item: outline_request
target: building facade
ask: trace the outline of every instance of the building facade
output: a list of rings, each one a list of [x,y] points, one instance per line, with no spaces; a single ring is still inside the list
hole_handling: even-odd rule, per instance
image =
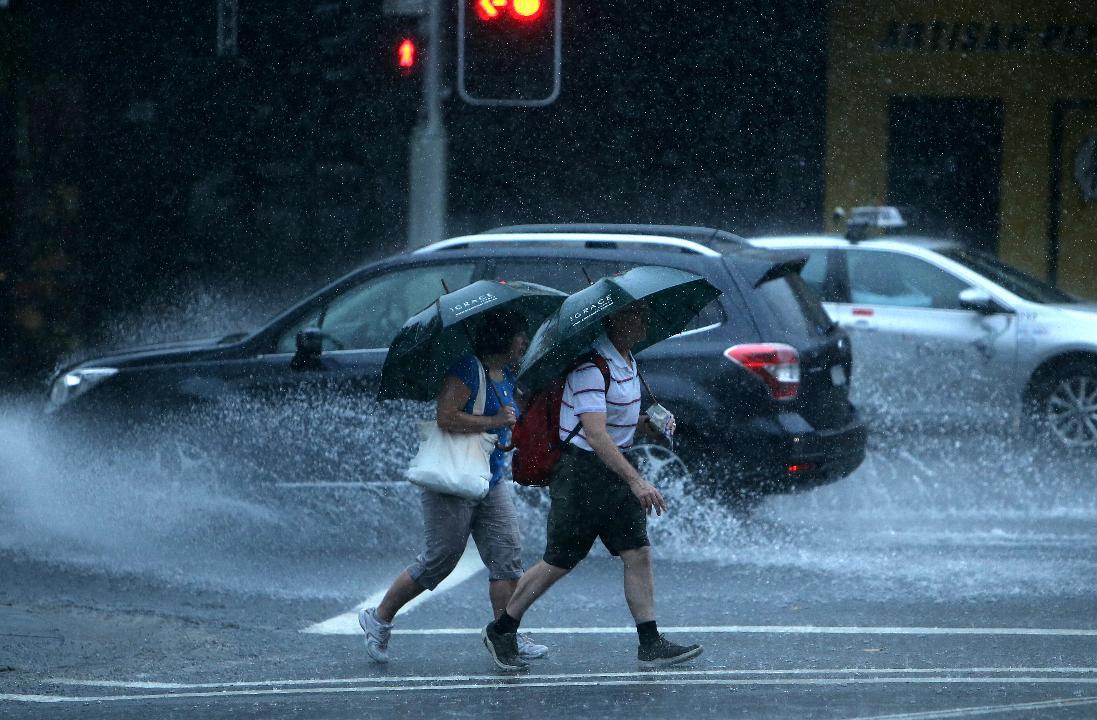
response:
[[[1097,76],[1097,3],[1056,0],[1041,2],[951,0],[947,2],[835,0],[830,5],[827,84],[826,215],[835,207],[882,203],[914,207],[916,231],[956,237],[1082,296],[1097,297]]]

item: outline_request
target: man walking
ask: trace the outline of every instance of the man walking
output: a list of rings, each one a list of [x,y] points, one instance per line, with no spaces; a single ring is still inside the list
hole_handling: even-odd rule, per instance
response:
[[[640,413],[641,391],[632,346],[646,338],[650,311],[646,303],[636,301],[604,320],[605,333],[593,343],[592,350],[606,360],[610,373],[608,388],[601,370],[592,361],[581,364],[567,376],[560,413],[561,442],[579,427],[552,474],[546,548],[543,559],[524,573],[501,615],[482,631],[482,639],[498,668],[509,671],[526,669],[528,665],[519,655],[516,638],[521,618],[535,600],[569,572],[586,556],[598,537],[610,552],[624,561],[624,596],[636,623],[639,638],[638,661],[648,667],[671,665],[697,657],[704,650],[700,645],[678,646],[659,633],[655,618],[651,549],[646,530],[647,516],[652,510],[661,515],[667,504],[658,490],[644,479],[620,451],[631,446],[636,431],[653,431]]]

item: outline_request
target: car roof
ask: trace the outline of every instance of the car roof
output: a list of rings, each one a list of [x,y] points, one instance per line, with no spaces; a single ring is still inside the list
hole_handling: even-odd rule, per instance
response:
[[[680,238],[705,245],[726,244],[745,246],[747,241],[741,236],[726,230],[703,226],[662,224],[616,223],[553,223],[551,224],[532,224],[505,226],[486,231],[481,234],[516,233],[604,233],[634,235],[645,235]]]
[[[839,235],[821,235],[773,236],[751,238],[747,240],[752,246],[770,249],[791,249],[861,247],[877,249],[900,250],[911,247],[935,251],[941,251],[966,247],[962,243],[952,240],[922,236],[913,236],[891,235],[884,237],[853,241]]]
[[[513,248],[520,247],[553,246],[563,248],[580,248],[613,249],[625,244],[639,246],[645,249],[681,252],[709,257],[721,257],[721,253],[697,242],[677,237],[656,235],[596,232],[494,232],[450,238],[415,250],[412,254],[425,254],[444,250],[501,247]]]

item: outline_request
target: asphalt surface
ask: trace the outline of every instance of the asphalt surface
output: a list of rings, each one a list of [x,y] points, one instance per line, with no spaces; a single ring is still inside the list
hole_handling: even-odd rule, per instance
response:
[[[415,553],[421,528],[411,491],[395,483],[380,488],[287,486],[243,493],[219,483],[154,485],[128,465],[111,465],[94,495],[55,478],[56,466],[40,467],[30,440],[0,458],[23,469],[19,485],[8,477],[0,502],[0,714],[3,718],[348,717],[549,717],[936,718],[1097,718],[1097,487],[1084,459],[1062,457],[1006,439],[943,436],[926,440],[876,441],[866,465],[849,479],[804,495],[770,499],[746,519],[683,492],[682,481],[664,480],[672,514],[653,523],[660,626],[676,640],[704,643],[706,653],[688,665],[650,673],[637,669],[635,636],[622,595],[620,564],[599,550],[530,611],[523,626],[551,650],[525,674],[497,674],[477,635],[487,619],[486,578],[472,563],[462,566],[460,582],[431,594],[399,618],[388,666],[371,665],[346,613],[381,590]],[[528,561],[536,560],[543,516],[536,495],[522,497]],[[8,426],[6,437],[18,440],[25,426]]]

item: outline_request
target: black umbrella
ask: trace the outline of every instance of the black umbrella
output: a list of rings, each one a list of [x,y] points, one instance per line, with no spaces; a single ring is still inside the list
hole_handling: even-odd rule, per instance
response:
[[[602,319],[640,300],[647,302],[651,311],[647,337],[632,349],[637,352],[682,331],[707,304],[720,295],[721,291],[702,277],[682,270],[659,266],[640,266],[620,275],[600,279],[588,287],[569,296],[557,310],[538,329],[522,361],[518,379],[524,387],[534,391],[567,372],[576,357],[588,351],[592,343],[603,331]]]
[[[444,294],[406,322],[391,344],[383,366],[378,398],[383,400],[400,398],[424,401],[434,400],[440,391],[445,374],[458,358],[473,351],[472,342],[479,316],[490,310],[505,309],[518,312],[525,317],[531,328],[535,328],[561,305],[567,294],[545,286],[524,282],[505,282],[481,280],[455,291]]]

